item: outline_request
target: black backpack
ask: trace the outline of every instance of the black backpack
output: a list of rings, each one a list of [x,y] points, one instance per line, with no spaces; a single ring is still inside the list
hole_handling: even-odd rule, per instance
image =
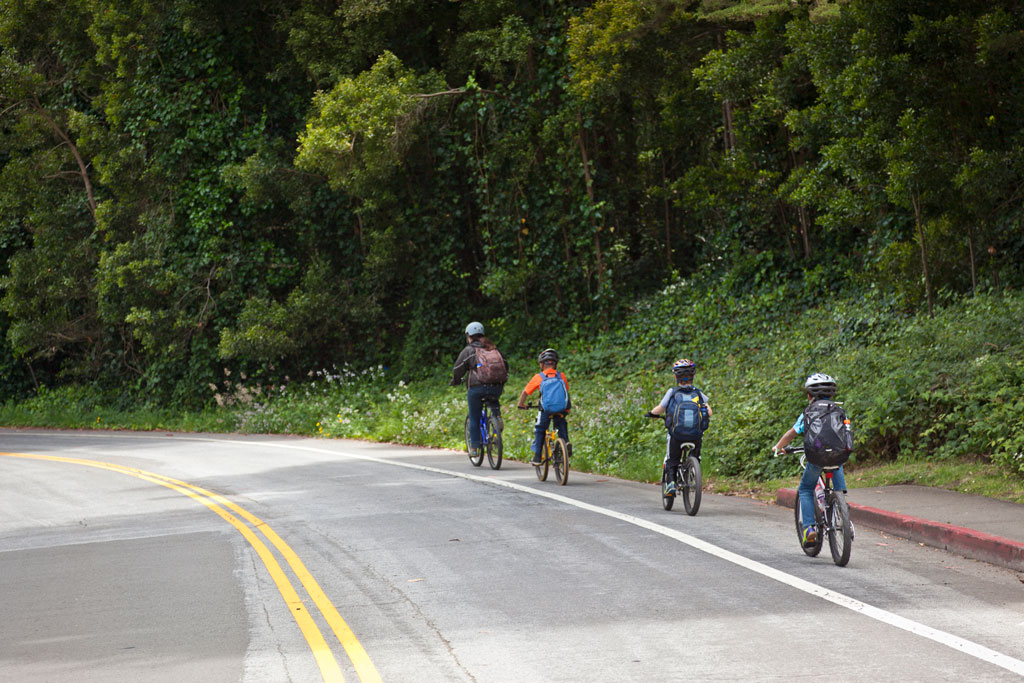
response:
[[[849,420],[844,410],[834,401],[827,399],[817,399],[809,404],[804,411],[804,447],[806,459],[813,464],[822,467],[841,466],[847,461],[854,448],[853,436]]]

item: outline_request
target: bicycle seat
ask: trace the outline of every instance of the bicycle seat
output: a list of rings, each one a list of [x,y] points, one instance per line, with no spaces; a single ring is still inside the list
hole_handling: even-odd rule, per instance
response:
[[[692,449],[696,448],[696,444],[692,442],[684,442],[680,444],[682,448],[687,448]]]

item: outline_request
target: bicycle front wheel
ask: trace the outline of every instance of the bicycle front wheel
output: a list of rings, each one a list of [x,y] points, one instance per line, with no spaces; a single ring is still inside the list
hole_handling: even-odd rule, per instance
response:
[[[552,463],[556,479],[559,485],[563,486],[567,483],[569,471],[568,451],[566,442],[559,437],[554,444],[552,452]]]
[[[474,466],[478,467],[482,464],[483,456],[483,448],[475,456],[471,447],[471,435],[470,437],[471,422],[469,416],[467,415],[465,426],[465,436],[466,450],[469,457],[470,461]]]
[[[817,556],[820,552],[823,546],[823,520],[819,509],[815,503],[815,512],[816,522],[820,531],[817,540],[810,546],[803,546],[803,528],[800,499],[798,494],[795,499],[794,508],[794,514],[795,524],[798,541],[806,555],[813,557]]]
[[[849,562],[853,541],[852,530],[849,519],[849,508],[844,495],[839,491],[830,491],[826,503],[826,512],[828,516],[827,527],[830,549],[834,563],[838,566],[844,566]]]
[[[684,507],[687,514],[694,517],[699,510],[702,494],[702,473],[699,459],[692,455],[687,457],[682,469],[682,490]]]
[[[541,463],[534,467],[537,479],[541,481],[545,481],[547,477],[551,460],[550,443],[546,438],[541,447]]]
[[[503,449],[502,434],[498,426],[495,418],[491,417],[488,422],[490,437],[487,447],[487,456],[491,468],[495,470],[500,469],[503,455]]]

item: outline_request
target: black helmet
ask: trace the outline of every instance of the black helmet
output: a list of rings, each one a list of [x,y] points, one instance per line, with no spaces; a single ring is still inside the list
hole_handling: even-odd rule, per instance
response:
[[[554,349],[548,348],[539,354],[538,361],[540,363],[552,362],[557,364],[559,360],[558,353]]]
[[[833,398],[837,392],[837,385],[834,378],[824,373],[815,373],[807,378],[804,385],[805,391],[813,398]]]

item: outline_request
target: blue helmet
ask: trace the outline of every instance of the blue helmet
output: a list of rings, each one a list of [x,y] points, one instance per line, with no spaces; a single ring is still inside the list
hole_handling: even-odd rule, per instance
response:
[[[466,335],[469,336],[484,335],[484,328],[481,322],[472,322],[467,325],[465,332]]]

